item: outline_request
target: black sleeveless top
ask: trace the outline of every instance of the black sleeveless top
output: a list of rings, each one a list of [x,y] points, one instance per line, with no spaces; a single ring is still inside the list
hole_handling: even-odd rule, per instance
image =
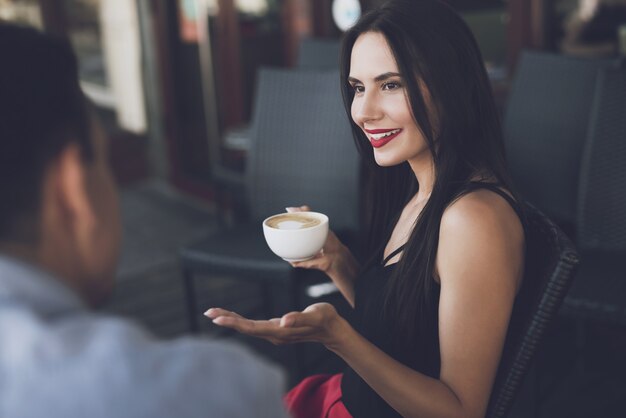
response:
[[[440,358],[438,328],[438,313],[440,286],[435,282],[428,296],[432,310],[430,317],[434,322],[429,328],[428,335],[417,335],[410,340],[407,336],[403,340],[392,334],[393,327],[382,315],[386,285],[396,263],[388,265],[385,264],[404,249],[403,245],[394,251],[380,263],[375,263],[361,274],[355,282],[355,304],[353,314],[350,322],[354,329],[384,352],[403,364],[430,377],[439,378],[440,368]],[[344,372],[341,386],[343,403],[354,418],[396,418],[401,416],[382,399],[355,371],[348,367]],[[463,189],[463,194],[483,188],[493,191],[506,199],[525,225],[523,214],[518,203],[494,183],[471,182]],[[397,221],[392,224],[387,238],[376,255],[376,260],[381,260],[385,246]]]

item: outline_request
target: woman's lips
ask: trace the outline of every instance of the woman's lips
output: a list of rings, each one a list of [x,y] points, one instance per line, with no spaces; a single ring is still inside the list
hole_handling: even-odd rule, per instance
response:
[[[398,136],[402,131],[402,129],[377,129],[369,130],[365,130],[368,135],[370,142],[374,148],[378,148],[382,147]]]

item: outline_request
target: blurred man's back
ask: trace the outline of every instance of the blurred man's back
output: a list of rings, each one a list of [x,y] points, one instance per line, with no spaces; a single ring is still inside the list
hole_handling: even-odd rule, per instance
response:
[[[104,300],[111,291],[120,238],[120,226],[116,191],[107,163],[106,141],[95,117],[79,88],[75,56],[66,42],[45,36],[33,30],[0,24],[0,417],[19,417],[284,417],[281,398],[283,378],[278,370],[235,345],[188,338],[169,342],[157,341],[145,331],[126,321],[96,314],[89,309]]]

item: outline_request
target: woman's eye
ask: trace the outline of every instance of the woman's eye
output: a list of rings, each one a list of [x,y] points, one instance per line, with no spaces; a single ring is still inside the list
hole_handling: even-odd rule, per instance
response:
[[[394,90],[399,88],[402,86],[397,82],[387,82],[383,84],[382,89],[385,90]]]
[[[352,90],[353,88],[354,93],[362,93],[364,91],[364,87],[361,85],[352,85]]]

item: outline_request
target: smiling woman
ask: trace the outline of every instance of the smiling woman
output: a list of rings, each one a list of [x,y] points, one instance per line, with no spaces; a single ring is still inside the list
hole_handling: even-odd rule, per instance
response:
[[[405,161],[413,162],[418,165],[424,156],[429,161],[433,161],[422,133],[415,120],[406,94],[405,85],[385,36],[378,32],[368,32],[357,38],[352,50],[349,81],[354,91],[354,97],[351,106],[351,115],[354,122],[365,132],[373,147],[376,163],[381,166],[394,166]]]
[[[322,252],[313,259],[292,264],[297,267],[322,270],[331,278],[354,309],[351,323],[342,318],[331,305],[322,303],[266,321],[252,321],[216,307],[206,313],[217,324],[278,343],[313,341],[321,343],[347,361],[348,367],[342,375],[308,377],[285,397],[294,417],[484,417],[517,294],[522,284],[525,247],[524,217],[505,168],[502,134],[488,79],[477,44],[463,20],[445,3],[434,0],[392,0],[365,15],[344,36],[341,64],[341,84],[347,113],[351,116],[353,135],[359,151],[371,170],[369,225],[370,229],[369,259],[361,266],[331,231]]]

